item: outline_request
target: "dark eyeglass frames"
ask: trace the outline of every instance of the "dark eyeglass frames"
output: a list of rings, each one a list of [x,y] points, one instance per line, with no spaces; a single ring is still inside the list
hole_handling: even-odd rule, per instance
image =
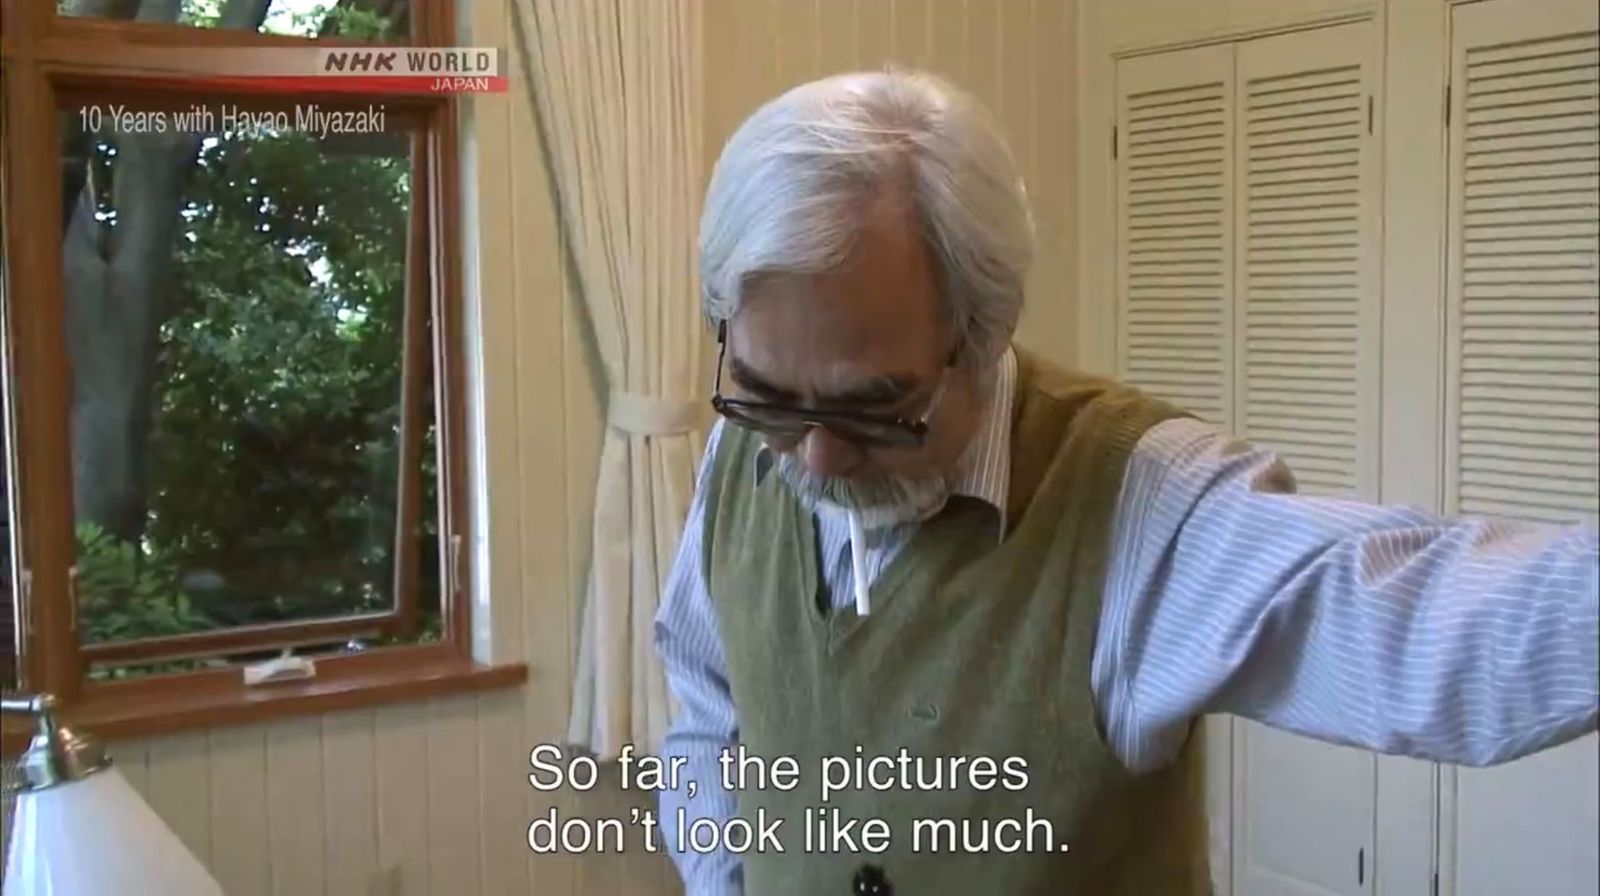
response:
[[[727,346],[727,323],[718,323],[719,350],[712,407],[721,415],[737,425],[775,437],[792,440],[803,438],[814,427],[824,428],[836,437],[862,447],[918,447],[925,441],[931,419],[942,399],[948,370],[955,360],[954,353],[944,369],[923,413],[916,419],[907,419],[902,416],[849,411],[828,411],[783,404],[726,398],[721,394],[720,386]]]

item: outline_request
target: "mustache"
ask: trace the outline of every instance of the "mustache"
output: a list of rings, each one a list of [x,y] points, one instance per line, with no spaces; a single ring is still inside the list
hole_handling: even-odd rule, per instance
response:
[[[822,500],[845,507],[861,508],[900,503],[914,487],[900,477],[885,475],[853,480],[837,477],[825,477],[813,473],[792,455],[779,455],[778,470],[785,482],[804,500]]]
[[[949,493],[945,476],[918,477],[885,475],[856,480],[820,476],[810,471],[793,455],[778,456],[777,471],[801,503],[814,512],[822,503],[860,512],[869,527],[913,519],[943,503]]]

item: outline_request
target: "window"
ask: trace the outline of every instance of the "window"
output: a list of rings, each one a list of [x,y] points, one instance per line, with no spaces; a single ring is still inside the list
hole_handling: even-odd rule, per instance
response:
[[[450,46],[450,3],[430,1],[420,16],[403,0],[0,0],[4,6],[4,182],[6,231],[7,406],[14,463],[0,478],[14,511],[16,562],[3,567],[17,610],[21,686],[53,692],[109,734],[357,701],[520,680],[521,669],[483,669],[470,664],[462,546],[465,529],[459,249],[447,239],[460,206],[456,191],[455,96],[220,92],[201,48],[286,49],[328,43]],[[318,658],[314,680],[244,692],[240,667],[290,650]]]

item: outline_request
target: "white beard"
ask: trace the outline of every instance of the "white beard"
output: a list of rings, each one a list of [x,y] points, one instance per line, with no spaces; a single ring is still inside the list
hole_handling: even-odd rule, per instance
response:
[[[825,478],[812,473],[793,455],[783,454],[777,457],[777,471],[798,500],[813,513],[823,506],[857,513],[864,529],[876,529],[925,519],[942,508],[950,496],[951,486],[944,474],[924,477],[884,476],[862,482],[853,482],[840,478]]]

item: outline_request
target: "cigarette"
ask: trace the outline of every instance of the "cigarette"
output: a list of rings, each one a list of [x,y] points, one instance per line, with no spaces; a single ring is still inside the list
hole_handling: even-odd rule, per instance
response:
[[[850,532],[855,606],[858,616],[866,617],[870,612],[867,575],[865,563],[865,544],[864,529],[858,512],[852,508],[848,514]]]

